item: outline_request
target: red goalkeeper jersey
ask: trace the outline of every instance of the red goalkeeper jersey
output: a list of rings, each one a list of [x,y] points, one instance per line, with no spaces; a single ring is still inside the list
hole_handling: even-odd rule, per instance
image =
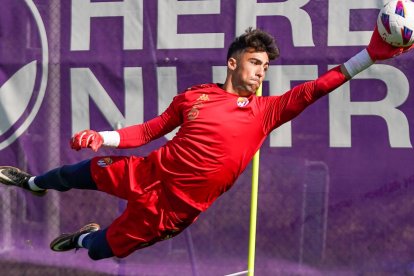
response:
[[[147,143],[168,133],[180,125],[178,132],[174,138],[158,149],[149,154],[147,159],[155,165],[155,177],[159,178],[172,192],[189,204],[202,211],[208,208],[216,198],[229,189],[244,170],[269,133],[274,129],[295,117],[314,101],[338,87],[346,81],[338,66],[316,80],[307,82],[296,87],[280,96],[272,96],[258,97],[254,95],[243,97],[229,93],[216,84],[207,84],[195,86],[176,96],[168,108],[159,116],[142,124],[129,127],[119,130],[121,140],[119,148],[125,148],[136,147]]]

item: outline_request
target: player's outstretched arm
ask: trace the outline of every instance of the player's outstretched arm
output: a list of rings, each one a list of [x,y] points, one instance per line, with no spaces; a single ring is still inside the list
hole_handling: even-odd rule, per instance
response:
[[[349,79],[353,77],[360,72],[364,70],[370,66],[374,63],[379,60],[386,60],[392,58],[408,51],[414,48],[414,45],[407,47],[395,47],[389,44],[382,39],[378,31],[377,27],[375,27],[369,44],[366,48],[343,64],[341,66],[341,70],[344,75]]]
[[[384,60],[389,59],[413,49],[414,45],[410,47],[396,47],[392,46],[383,40],[379,34],[377,28],[375,28],[368,46],[360,52],[341,65],[333,68],[313,81],[306,82],[293,88],[282,96],[283,100],[279,100],[285,105],[278,105],[278,110],[273,117],[278,121],[272,125],[279,125],[292,119],[302,112],[308,106],[318,99],[334,90],[342,85],[350,79],[373,64],[378,60]]]
[[[90,148],[95,151],[96,151],[102,146],[124,149],[129,148],[135,148],[144,145],[151,141],[159,138],[173,130],[182,123],[179,114],[176,110],[176,107],[178,100],[174,100],[170,106],[160,115],[144,123],[130,126],[118,130],[110,131],[102,131],[98,132],[93,130],[84,130],[77,133],[73,136],[70,142],[71,149],[79,150],[83,148]],[[176,98],[182,98],[177,96]]]
[[[112,131],[102,131],[98,132],[93,130],[84,130],[77,133],[73,136],[70,142],[71,149],[79,150],[83,148],[90,148],[96,152],[101,146],[123,149],[139,147],[155,139],[157,139],[172,131],[182,123],[182,119],[179,110],[180,101],[183,99],[183,95],[177,95],[167,109],[160,115],[152,119],[141,124],[134,125]]]

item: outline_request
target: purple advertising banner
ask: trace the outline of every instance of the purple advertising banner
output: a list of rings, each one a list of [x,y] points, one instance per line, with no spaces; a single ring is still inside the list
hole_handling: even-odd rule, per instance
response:
[[[270,64],[263,87],[263,96],[278,95],[305,81],[312,80],[361,51],[369,42],[380,9],[386,1],[289,0],[283,1],[257,0],[208,0],[202,1],[156,0],[0,0],[0,165],[18,166],[36,175],[61,165],[74,163],[98,155],[112,154],[144,156],[173,137],[172,133],[140,148],[129,150],[104,149],[97,153],[87,150],[76,152],[68,147],[71,135],[83,129],[111,130],[148,121],[165,110],[174,96],[195,84],[225,81],[227,48],[234,38],[250,26],[266,30],[276,38],[282,56]],[[352,275],[367,273],[414,273],[414,222],[412,211],[414,176],[414,159],[411,130],[414,126],[414,52],[390,60],[376,63],[327,96],[319,100],[291,122],[286,123],[271,134],[261,148],[256,256],[256,274],[261,275],[322,275],[326,273]],[[247,270],[251,169],[250,165],[230,191],[223,195],[197,222],[178,237],[136,252],[126,259],[100,261],[101,266],[87,258],[86,252],[57,254],[49,250],[48,242],[62,232],[71,231],[92,220],[108,226],[122,211],[125,203],[106,195],[88,191],[50,192],[43,200],[12,188],[0,187],[1,215],[0,260],[31,263],[59,268],[68,267],[119,275],[226,275]]]

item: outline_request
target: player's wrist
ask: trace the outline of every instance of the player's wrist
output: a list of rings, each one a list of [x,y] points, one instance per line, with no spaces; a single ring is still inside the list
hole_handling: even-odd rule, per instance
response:
[[[370,66],[375,62],[370,56],[366,48],[360,52],[351,58],[343,64],[347,72],[351,78],[366,69]]]
[[[102,136],[103,140],[103,145],[109,147],[118,147],[120,143],[120,136],[118,132],[116,131],[102,131],[98,133]]]

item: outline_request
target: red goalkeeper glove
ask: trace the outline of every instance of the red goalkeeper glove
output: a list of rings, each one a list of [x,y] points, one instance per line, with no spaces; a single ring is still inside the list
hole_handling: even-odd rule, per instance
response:
[[[101,147],[103,143],[103,139],[101,135],[97,132],[93,130],[84,130],[75,134],[72,138],[70,142],[70,144],[71,148],[77,150],[77,151],[83,148],[90,148],[95,152]]]
[[[406,47],[396,47],[392,46],[383,40],[380,35],[376,26],[375,28],[371,38],[369,45],[367,46],[367,50],[369,55],[373,61],[380,60],[384,60],[397,56],[414,48],[414,45],[413,45]]]

